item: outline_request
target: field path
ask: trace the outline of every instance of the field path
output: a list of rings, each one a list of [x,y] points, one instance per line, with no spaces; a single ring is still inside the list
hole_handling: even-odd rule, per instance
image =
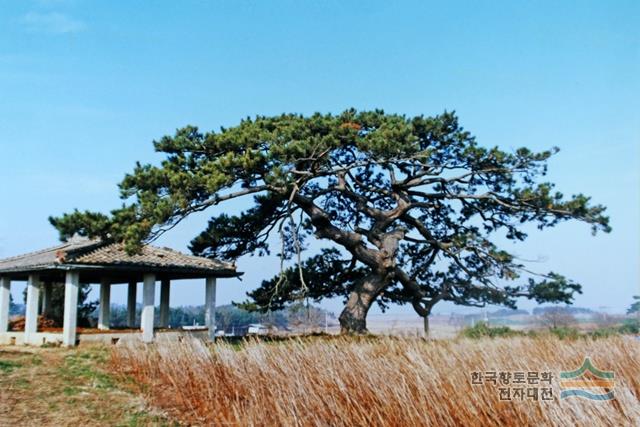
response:
[[[169,425],[161,414],[153,414],[146,408],[142,399],[119,387],[107,373],[106,366],[109,356],[108,350],[103,347],[82,347],[72,350],[53,348],[16,347],[0,346],[0,426],[124,426]]]

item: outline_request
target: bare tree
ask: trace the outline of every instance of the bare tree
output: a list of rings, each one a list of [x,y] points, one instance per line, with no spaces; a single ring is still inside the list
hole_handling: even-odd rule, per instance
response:
[[[575,324],[576,320],[574,316],[567,309],[563,307],[550,307],[540,316],[540,320],[543,325],[550,328],[568,327]]]

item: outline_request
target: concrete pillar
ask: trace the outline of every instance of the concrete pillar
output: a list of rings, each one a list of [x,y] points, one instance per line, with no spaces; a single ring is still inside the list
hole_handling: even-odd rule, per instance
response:
[[[136,306],[136,300],[137,284],[134,280],[128,283],[127,306],[127,326],[131,328],[135,326]]]
[[[205,322],[208,329],[208,336],[210,340],[215,340],[216,324],[215,318],[216,300],[216,277],[207,277],[205,286]]]
[[[169,323],[170,294],[170,280],[166,279],[161,281],[160,306],[159,327],[164,328],[168,327]]]
[[[154,312],[155,284],[156,279],[154,274],[145,274],[143,280],[143,304],[141,316],[141,320],[142,338],[143,342],[153,342]]]
[[[8,277],[1,277],[0,280],[0,333],[8,331],[9,314],[10,298],[10,290],[11,282]]]
[[[111,285],[108,280],[103,278],[100,284],[99,314],[98,321],[98,329],[103,330],[108,330],[110,326],[110,293]]]
[[[49,313],[51,309],[52,287],[51,282],[44,282],[42,285],[42,301],[41,314],[45,316]]]
[[[79,273],[76,271],[69,271],[66,273],[65,284],[65,296],[63,320],[63,345],[68,346],[75,346],[76,342],[77,315],[79,286]]]
[[[27,289],[27,297],[25,315],[25,342],[30,342],[29,334],[37,332],[38,320],[38,309],[40,288],[39,283],[39,276],[35,274],[31,274],[28,278]]]

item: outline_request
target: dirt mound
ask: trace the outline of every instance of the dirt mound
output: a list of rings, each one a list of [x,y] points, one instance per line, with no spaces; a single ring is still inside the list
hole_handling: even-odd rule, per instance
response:
[[[47,328],[55,328],[61,326],[54,320],[41,315],[42,316],[38,316],[38,330],[43,330]],[[9,322],[9,331],[24,331],[25,327],[25,316],[19,316]]]

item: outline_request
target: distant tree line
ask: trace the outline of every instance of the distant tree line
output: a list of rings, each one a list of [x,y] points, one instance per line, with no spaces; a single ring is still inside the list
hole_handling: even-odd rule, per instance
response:
[[[489,317],[504,317],[522,315],[529,315],[529,311],[522,309],[515,309],[503,308],[489,313]]]
[[[23,314],[24,312],[24,305],[20,304],[16,304],[14,303],[12,295],[10,295],[9,310],[9,312],[10,316],[14,315]]]
[[[538,307],[534,308],[532,314],[539,316],[546,314],[548,312],[557,312],[560,308],[563,313],[574,315],[581,314],[592,314],[595,312],[588,308],[581,307],[567,306],[557,307],[559,306],[544,306],[542,307]]]
[[[279,329],[298,328],[309,327],[314,328],[323,327],[325,323],[325,318],[335,320],[335,315],[317,306],[296,303],[288,306],[284,309],[266,313],[248,311],[230,304],[216,307],[216,322],[217,328],[228,333],[241,331],[251,324],[259,323],[269,326],[274,326]],[[189,306],[171,307],[169,311],[169,326],[175,328],[183,326],[204,325],[205,321],[204,316],[205,312],[203,304],[196,306]],[[125,327],[127,323],[127,310],[125,305],[111,304],[111,325],[115,327]],[[136,318],[139,319],[142,307],[139,303],[136,308]],[[155,310],[156,324],[159,320],[159,310]],[[92,316],[97,317],[97,310]]]

